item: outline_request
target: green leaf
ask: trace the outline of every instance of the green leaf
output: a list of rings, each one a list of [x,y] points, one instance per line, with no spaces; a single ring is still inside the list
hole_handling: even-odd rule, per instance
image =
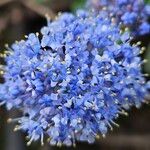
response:
[[[44,2],[44,0],[36,0],[36,2],[40,4]]]
[[[145,3],[150,4],[150,0],[145,0]]]
[[[85,4],[86,0],[74,0],[74,1],[71,8],[72,11],[75,11],[80,8],[83,8]]]

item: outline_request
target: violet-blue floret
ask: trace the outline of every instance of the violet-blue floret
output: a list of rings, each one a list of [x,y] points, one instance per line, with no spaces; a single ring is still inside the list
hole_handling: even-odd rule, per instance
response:
[[[12,51],[10,55],[6,57],[6,64],[4,77],[6,82],[0,87],[0,99],[4,101],[0,103],[5,103],[8,109],[15,108],[21,110],[23,114],[21,118],[15,119],[18,123],[15,130],[22,130],[27,132],[29,140],[28,145],[33,141],[40,139],[43,145],[43,138],[48,135],[50,144],[59,146],[63,145],[70,146],[75,145],[76,141],[80,141],[92,143],[101,135],[104,136],[107,134],[109,128],[112,129],[112,124],[116,125],[115,121],[120,114],[126,114],[125,110],[133,106],[139,107],[145,99],[148,94],[148,86],[141,71],[142,60],[139,56],[140,52],[140,48],[135,45],[130,45],[130,34],[126,32],[121,33],[119,28],[108,19],[104,19],[100,16],[95,17],[90,15],[86,12],[81,10],[75,15],[66,13],[61,15],[55,21],[51,22],[41,30],[41,39],[35,34],[30,34],[26,39],[12,45]]]
[[[94,10],[94,12],[98,13],[105,17],[110,16],[108,17],[112,17],[114,21],[118,24],[122,23],[122,27],[126,27],[130,29],[131,32],[134,37],[143,35],[148,34],[150,34],[150,12],[150,5],[144,3],[144,0],[87,0],[87,5],[88,9],[90,8]]]

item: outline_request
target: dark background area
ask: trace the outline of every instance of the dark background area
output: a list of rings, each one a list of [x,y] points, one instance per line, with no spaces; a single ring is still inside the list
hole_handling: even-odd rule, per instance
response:
[[[76,148],[68,148],[64,147],[60,148],[52,147],[45,143],[45,146],[41,147],[40,142],[33,142],[31,146],[27,148],[26,144],[25,133],[19,132],[13,132],[14,124],[8,124],[6,120],[10,117],[16,117],[19,113],[12,110],[8,115],[4,108],[0,108],[0,150],[58,150],[56,149],[65,150],[70,150],[74,149],[81,150],[98,150],[102,149],[107,150],[150,150],[150,105],[143,104],[143,105],[140,109],[132,108],[129,112],[129,117],[122,116],[116,121],[120,126],[119,128],[115,127],[113,133],[111,130],[108,134],[105,139],[101,138],[93,145],[91,145],[84,143],[78,143]],[[56,13],[60,11],[73,11],[79,6],[81,7],[84,1],[80,0],[34,0],[0,0],[0,53],[6,48],[3,46],[7,43],[10,45],[16,40],[24,39],[24,35],[28,34],[31,32],[36,32],[40,30],[43,25],[46,25],[46,21],[45,14],[49,14],[49,17],[53,19]],[[149,35],[141,37],[136,40],[142,40],[142,45],[148,47],[142,57],[148,59],[149,61],[143,68],[143,72],[150,74],[150,49],[148,46],[150,43],[150,37]],[[0,57],[0,63],[5,64],[4,60]],[[3,82],[3,78],[0,78],[0,81]]]

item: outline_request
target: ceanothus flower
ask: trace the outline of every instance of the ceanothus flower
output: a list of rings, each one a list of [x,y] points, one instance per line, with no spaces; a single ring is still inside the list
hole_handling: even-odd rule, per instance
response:
[[[100,14],[105,17],[109,16],[113,18],[113,21],[117,23],[118,24],[122,23],[122,27],[128,27],[132,33],[132,36],[136,37],[137,36],[141,35],[150,34],[150,25],[149,21],[150,15],[150,5],[144,3],[144,0],[87,0],[87,7],[95,10],[95,12]]]
[[[126,114],[125,110],[133,106],[139,107],[148,94],[148,86],[141,71],[141,66],[143,62],[139,56],[141,50],[135,45],[130,45],[130,34],[126,32],[121,33],[118,27],[109,21],[109,19],[104,19],[99,16],[95,17],[90,15],[84,11],[80,11],[75,15],[66,13],[58,17],[55,21],[51,22],[41,30],[41,39],[36,35],[32,33],[26,39],[12,45],[10,55],[6,57],[6,64],[4,77],[6,82],[0,86],[0,96],[1,102],[6,104],[7,109],[15,108],[21,111],[23,115],[19,118],[13,120],[19,122],[15,129],[27,132],[29,140],[28,145],[33,141],[40,139],[43,145],[43,139],[46,135],[50,144],[59,146],[64,145],[68,146],[75,145],[76,141],[85,141],[92,144],[100,135],[105,136],[109,128],[112,129],[112,125],[118,125],[114,122],[120,114]]]

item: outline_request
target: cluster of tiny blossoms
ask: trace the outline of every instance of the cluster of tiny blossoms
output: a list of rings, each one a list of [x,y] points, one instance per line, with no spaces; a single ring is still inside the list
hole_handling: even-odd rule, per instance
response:
[[[144,0],[88,0],[87,3],[87,7],[95,10],[95,12],[100,14],[105,17],[108,16],[112,17],[114,22],[116,22],[118,25],[121,21],[123,27],[128,27],[132,33],[132,36],[137,36],[146,34],[150,34],[150,25],[149,21],[150,15],[150,5],[145,5]]]
[[[79,11],[76,15],[66,13],[58,17],[55,21],[51,22],[41,30],[41,41],[37,34],[30,34],[26,39],[12,45],[10,55],[6,57],[6,65],[4,74],[5,82],[0,88],[0,94],[1,104],[5,103],[8,109],[14,108],[22,110],[23,116],[14,120],[19,123],[14,130],[22,130],[27,132],[29,140],[28,145],[33,141],[40,139],[43,145],[43,139],[46,135],[50,144],[59,146],[64,145],[68,146],[75,145],[76,141],[85,141],[92,144],[100,135],[104,136],[107,132],[108,128],[112,129],[112,125],[118,125],[113,121],[121,114],[126,114],[124,110],[130,108],[130,106],[135,106],[139,107],[148,93],[148,86],[145,82],[141,69],[142,62],[139,56],[141,50],[135,45],[130,46],[130,40],[129,33],[120,31],[116,26],[107,19],[103,19],[101,16],[94,17],[83,11]]]

